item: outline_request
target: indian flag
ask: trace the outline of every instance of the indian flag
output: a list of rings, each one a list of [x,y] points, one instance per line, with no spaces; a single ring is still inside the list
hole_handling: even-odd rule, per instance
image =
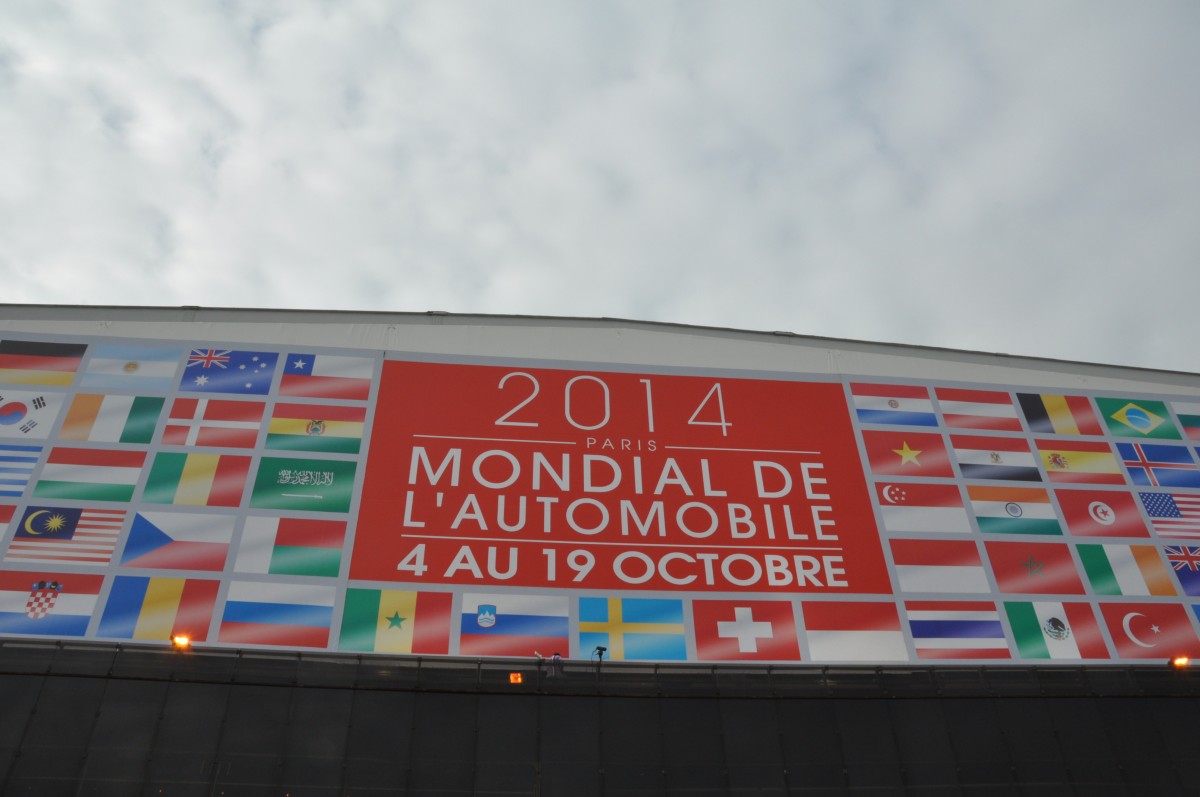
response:
[[[1058,535],[1063,534],[1046,490],[1036,488],[968,486],[968,495],[982,533]]]

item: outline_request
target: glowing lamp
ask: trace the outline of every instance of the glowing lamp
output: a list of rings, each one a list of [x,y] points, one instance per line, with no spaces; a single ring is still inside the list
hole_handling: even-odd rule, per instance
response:
[[[1174,669],[1183,669],[1188,667],[1190,663],[1189,657],[1183,655],[1172,657],[1169,661],[1169,665]]]
[[[519,672],[510,672],[509,677],[510,684],[523,684],[523,674]]]
[[[191,643],[190,637],[184,634],[178,634],[171,637],[171,642],[174,648],[178,650],[185,650],[189,648]]]

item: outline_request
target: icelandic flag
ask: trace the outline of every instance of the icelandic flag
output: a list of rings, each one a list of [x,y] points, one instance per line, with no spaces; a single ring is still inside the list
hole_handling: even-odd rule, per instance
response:
[[[568,649],[569,643],[568,598],[558,596],[540,596],[501,594],[468,594],[463,595],[460,623],[460,654],[472,656],[534,656],[536,651],[545,654]]]

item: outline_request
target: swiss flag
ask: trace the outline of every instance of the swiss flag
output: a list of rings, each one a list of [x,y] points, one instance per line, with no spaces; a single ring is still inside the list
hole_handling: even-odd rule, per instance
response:
[[[715,661],[757,660],[792,661],[801,659],[792,604],[786,601],[696,600],[692,603],[697,655],[700,660]]]
[[[1148,531],[1141,518],[1139,508],[1132,494],[1124,491],[1074,490],[1059,489],[1055,494],[1071,534],[1078,536],[1101,537],[1149,537]]]
[[[1103,603],[1100,608],[1115,644],[1120,658],[1157,659],[1164,661],[1174,656],[1183,655],[1194,657],[1200,656],[1200,640],[1196,636],[1187,612],[1182,605],[1174,603],[1135,604],[1130,603]]]
[[[863,431],[863,437],[872,473],[879,475],[954,478],[954,473],[941,435],[925,433]]]

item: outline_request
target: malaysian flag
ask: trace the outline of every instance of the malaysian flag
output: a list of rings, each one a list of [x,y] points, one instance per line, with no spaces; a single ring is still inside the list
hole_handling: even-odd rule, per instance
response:
[[[1200,539],[1200,495],[1138,492],[1140,499],[1150,517],[1153,528],[1160,536],[1167,537]]]
[[[116,543],[122,529],[126,514],[124,510],[112,509],[33,506],[27,508],[16,530],[4,558],[5,562],[32,561],[107,564],[111,561]]]

